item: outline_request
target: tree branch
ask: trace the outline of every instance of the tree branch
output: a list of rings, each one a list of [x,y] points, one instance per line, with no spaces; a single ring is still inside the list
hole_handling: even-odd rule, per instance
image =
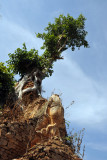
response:
[[[68,39],[67,37],[63,45],[59,48],[58,52],[60,53],[62,49],[64,49],[66,45],[66,43]]]

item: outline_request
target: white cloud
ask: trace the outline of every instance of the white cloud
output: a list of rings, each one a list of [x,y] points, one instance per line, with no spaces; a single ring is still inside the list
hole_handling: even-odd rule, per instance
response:
[[[88,147],[92,149],[105,152],[106,151],[107,153],[107,145],[104,143],[93,143],[91,142],[87,144]]]
[[[85,126],[89,126],[93,128],[98,128],[102,129],[102,127],[105,127],[107,119],[107,104],[106,95],[107,97],[106,90],[107,86],[103,86],[106,88],[104,88],[91,78],[86,75],[85,74],[81,69],[79,65],[71,59],[68,59],[66,56],[64,61],[57,62],[54,68],[55,72],[53,75],[53,77],[50,77],[50,80],[45,80],[44,85],[44,87],[47,82],[48,84],[48,94],[52,92],[49,92],[50,89],[51,91],[55,88],[57,88],[58,93],[61,91],[63,93],[62,97],[63,103],[65,107],[68,105],[74,100],[76,102],[67,110],[65,110],[65,118],[71,121],[72,122],[79,124],[82,124],[85,128]],[[99,126],[100,124],[100,128]]]
[[[35,48],[35,49],[39,49],[42,44],[42,41],[39,39],[37,39],[35,33],[32,33],[25,28],[24,28],[17,24],[11,21],[9,21],[3,17],[2,21],[1,19],[0,28],[0,34],[1,38],[0,43],[0,59],[4,61],[5,60],[7,60],[7,56],[9,52],[15,52],[13,51],[19,47],[22,47],[22,44],[25,42],[27,46],[28,49]]]

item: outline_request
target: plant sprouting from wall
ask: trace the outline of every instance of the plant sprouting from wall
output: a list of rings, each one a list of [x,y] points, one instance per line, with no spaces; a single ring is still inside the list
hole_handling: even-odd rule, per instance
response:
[[[64,57],[62,57],[62,53],[69,48],[74,52],[75,48],[79,48],[84,45],[85,49],[89,47],[88,43],[86,39],[87,31],[85,31],[85,21],[86,19],[81,13],[77,19],[75,19],[71,16],[68,14],[67,16],[61,15],[57,18],[56,17],[54,23],[49,23],[47,27],[45,28],[43,33],[37,33],[36,35],[37,37],[42,39],[43,40],[43,44],[40,49],[43,49],[43,54],[39,56],[38,50],[32,48],[29,52],[24,42],[23,47],[24,48],[17,48],[14,53],[9,53],[9,60],[7,61],[8,67],[9,68],[4,67],[5,73],[2,69],[0,73],[0,89],[1,87],[0,93],[3,97],[0,101],[0,103],[4,103],[4,98],[5,100],[8,94],[11,90],[13,85],[14,85],[13,80],[13,74],[19,74],[21,78],[21,79],[25,76],[27,75],[26,82],[29,78],[34,81],[35,86],[35,89],[39,88],[40,90],[41,86],[41,83],[43,79],[52,75],[54,62],[58,61],[56,60],[64,59]],[[33,80],[32,76],[34,72],[39,75],[38,79],[40,80],[39,86],[36,85],[38,85],[36,81],[37,78]],[[1,70],[3,67],[3,64],[1,62],[0,66]],[[22,88],[20,88],[21,92]]]

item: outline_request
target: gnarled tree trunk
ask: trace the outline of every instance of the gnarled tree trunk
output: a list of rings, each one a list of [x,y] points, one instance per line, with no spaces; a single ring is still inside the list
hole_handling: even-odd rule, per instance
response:
[[[19,81],[16,85],[15,87],[15,91],[16,95],[18,98],[19,99],[21,100],[23,95],[26,93],[34,91],[36,91],[37,95],[41,95],[41,86],[44,75],[43,74],[39,69],[36,69],[31,72],[31,73],[24,75],[22,79],[20,80]],[[25,88],[25,86],[28,82],[32,82],[32,86]]]

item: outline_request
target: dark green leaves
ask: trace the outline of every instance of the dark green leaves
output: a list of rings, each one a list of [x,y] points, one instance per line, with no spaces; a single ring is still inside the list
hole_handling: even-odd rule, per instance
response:
[[[9,93],[13,90],[14,82],[13,73],[10,72],[10,68],[8,68],[3,64],[5,63],[0,62],[0,104],[3,105],[5,103],[6,99],[7,98]]]
[[[20,76],[24,76],[26,74],[30,72],[35,68],[40,68],[41,71],[40,55],[39,57],[38,52],[38,51],[34,49],[32,49],[29,51],[28,52],[25,44],[23,44],[23,48],[22,49],[18,48],[15,52],[16,53],[11,54],[10,52],[9,56],[10,58],[7,62],[14,74],[19,74]]]

